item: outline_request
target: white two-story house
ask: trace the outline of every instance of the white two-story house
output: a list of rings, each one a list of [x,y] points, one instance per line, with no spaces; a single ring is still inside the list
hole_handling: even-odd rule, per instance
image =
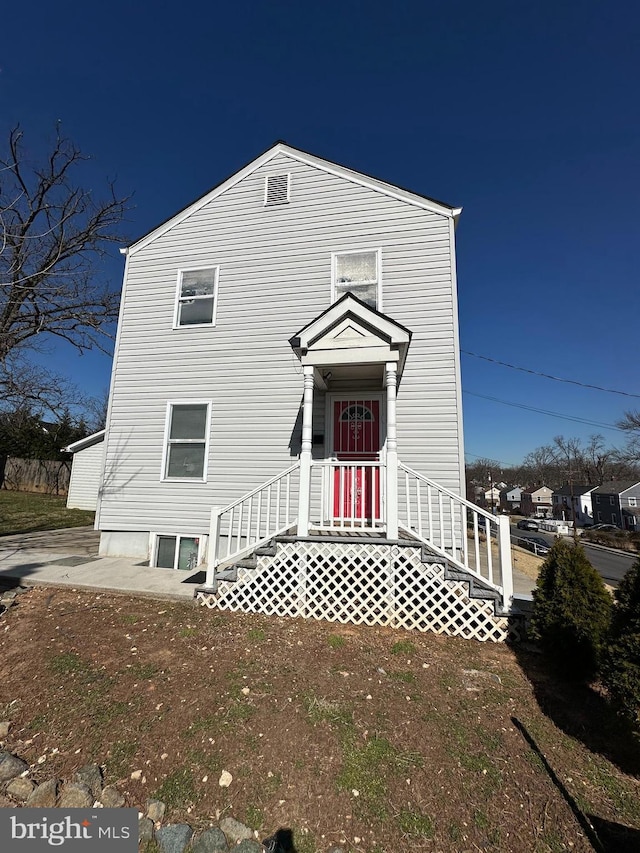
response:
[[[464,469],[454,230],[461,210],[277,142],[258,158],[128,247],[105,440],[105,467],[96,523],[101,532],[101,553],[149,561],[149,569],[206,570],[198,598],[207,605],[393,624],[493,638],[503,637],[511,594],[510,558],[502,522],[462,499]],[[451,601],[449,617],[429,616],[431,596],[434,612]],[[499,547],[490,548],[489,526],[498,534]],[[462,596],[469,615],[454,616]],[[483,628],[470,628],[481,609]]]

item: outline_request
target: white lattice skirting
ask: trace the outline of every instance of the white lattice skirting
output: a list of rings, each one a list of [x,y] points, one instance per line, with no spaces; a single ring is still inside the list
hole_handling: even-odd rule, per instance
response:
[[[421,563],[420,548],[383,544],[292,541],[278,543],[276,556],[259,556],[256,569],[238,568],[237,582],[220,581],[217,594],[199,592],[197,598],[202,605],[212,608],[284,616],[299,617],[360,625],[381,625],[497,642],[506,641],[508,634],[508,617],[495,615],[493,602],[468,597],[468,583],[445,578],[443,565]]]

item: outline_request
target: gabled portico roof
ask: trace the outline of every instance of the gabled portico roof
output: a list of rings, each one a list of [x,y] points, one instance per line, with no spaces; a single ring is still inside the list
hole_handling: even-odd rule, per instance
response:
[[[401,375],[412,334],[412,332],[388,316],[372,308],[352,294],[348,293],[311,321],[288,341],[303,364],[310,364],[317,367],[356,364],[381,364],[387,362],[396,362]]]

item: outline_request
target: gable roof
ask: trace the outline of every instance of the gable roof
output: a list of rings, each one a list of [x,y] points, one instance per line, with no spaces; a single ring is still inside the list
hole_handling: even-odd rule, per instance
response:
[[[455,207],[347,167],[325,159],[289,145],[282,140],[276,143],[236,172],[217,184],[201,196],[140,237],[120,252],[126,254],[133,253],[141,249],[243,179],[281,154],[298,161],[383,193],[421,208],[452,218],[456,221],[462,211],[462,207]]]
[[[333,332],[337,332],[334,342],[341,336],[344,351],[363,346],[370,348],[372,344],[379,346],[383,341],[386,352],[382,350],[372,357],[374,361],[387,360],[397,352],[399,374],[401,376],[407,351],[412,335],[411,331],[391,318],[363,302],[351,292],[348,292],[308,323],[295,335],[288,340],[295,353],[303,360],[307,353],[317,346],[321,351],[331,344],[327,339]],[[338,350],[333,350],[330,359],[339,362]]]
[[[633,480],[626,480],[622,481],[612,481],[601,485],[594,489],[593,493],[612,495],[615,494],[620,494],[635,486],[640,486],[640,482]]]
[[[539,491],[544,490],[552,491],[549,486],[544,485],[536,486],[530,487],[523,489],[522,494],[534,494]]]
[[[569,496],[573,495],[575,497],[589,493],[594,490],[595,487],[584,484],[573,484],[573,486],[565,484],[553,492],[553,496]]]

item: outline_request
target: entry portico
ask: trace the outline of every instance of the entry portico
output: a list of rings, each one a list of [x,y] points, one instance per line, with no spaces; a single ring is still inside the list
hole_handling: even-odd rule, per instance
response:
[[[352,294],[348,293],[289,340],[303,367],[304,383],[300,464],[300,487],[297,532],[299,536],[307,536],[310,526],[314,389],[330,394],[332,388],[341,388],[344,405],[335,404],[329,415],[328,426],[333,426],[332,440],[324,442],[326,451],[331,458],[340,449],[347,459],[328,458],[323,478],[320,527],[329,522],[326,503],[334,510],[330,527],[343,526],[346,519],[351,527],[383,527],[388,539],[398,539],[397,483],[398,463],[397,448],[396,395],[412,334],[403,326],[367,305]],[[380,455],[376,446],[354,442],[353,435],[367,435],[362,428],[365,421],[374,419],[371,395],[361,391],[364,382],[370,387],[372,382],[385,389],[386,405],[381,406],[385,432],[380,437]],[[351,425],[351,444],[338,448],[334,413]]]

